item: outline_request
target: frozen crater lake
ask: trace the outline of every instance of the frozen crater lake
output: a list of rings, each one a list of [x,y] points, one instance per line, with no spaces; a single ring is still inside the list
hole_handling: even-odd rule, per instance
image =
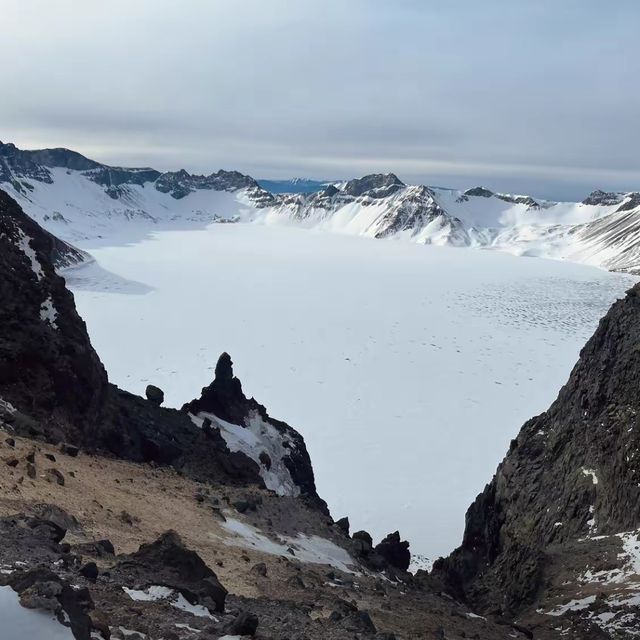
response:
[[[397,241],[379,241],[292,228],[239,224],[213,224],[207,230],[161,232],[132,245],[85,247],[97,261],[65,274],[112,382],[141,395],[149,382],[164,388],[168,406],[180,406],[211,381],[217,357],[224,350],[231,354],[247,395],[254,395],[274,417],[286,421],[304,435],[314,466],[319,492],[327,501],[335,518],[349,515],[353,530],[367,528],[376,539],[397,528],[411,543],[412,551],[433,558],[451,551],[461,540],[465,510],[490,478],[524,420],[546,409],[566,380],[582,346],[612,302],[628,289],[636,278],[569,263],[513,256],[490,251],[423,246]]]

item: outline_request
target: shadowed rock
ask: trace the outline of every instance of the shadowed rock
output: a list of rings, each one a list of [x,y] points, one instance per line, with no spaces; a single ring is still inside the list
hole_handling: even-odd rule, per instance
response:
[[[491,481],[468,510],[462,545],[447,558],[434,563],[434,575],[443,579],[451,592],[483,611],[499,608],[507,615],[514,615],[539,598],[552,557],[580,564],[574,543],[594,533],[606,535],[640,528],[640,487],[637,481],[638,468],[627,452],[640,450],[640,431],[637,427],[640,408],[640,285],[635,285],[624,298],[614,304],[582,351],[568,381],[549,410],[525,423]]]
[[[213,611],[223,612],[227,591],[219,582],[216,575],[203,561],[197,553],[185,547],[177,533],[169,531],[160,536],[155,542],[142,545],[138,551],[130,555],[121,557],[112,573],[132,588],[143,589],[155,585],[163,586],[174,589],[179,592],[192,604],[199,604]]]

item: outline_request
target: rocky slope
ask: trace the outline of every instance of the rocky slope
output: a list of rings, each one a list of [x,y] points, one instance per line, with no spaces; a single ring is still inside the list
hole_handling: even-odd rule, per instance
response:
[[[261,224],[288,224],[384,239],[400,239],[419,243],[498,250],[523,255],[575,261],[615,270],[640,273],[640,194],[595,191],[579,203],[546,201],[529,196],[497,193],[481,186],[463,191],[405,184],[394,174],[374,174],[340,183],[330,184],[308,193],[271,194],[250,177],[234,171],[218,171],[209,175],[193,175],[184,170],[162,173],[150,168],[126,168],[103,165],[67,149],[25,151],[0,142],[0,186],[13,195],[29,215],[66,242],[81,243],[136,241],[151,231],[164,228],[200,228],[213,222],[251,222]]]
[[[583,637],[632,637],[640,628],[640,458],[640,394],[640,285],[636,285],[623,300],[617,302],[603,319],[596,332],[583,349],[570,378],[549,410],[525,423],[491,482],[468,510],[463,543],[449,558],[436,564],[436,570],[452,592],[483,612],[498,609],[505,615],[535,625],[548,616],[556,617],[561,628],[589,634]]]

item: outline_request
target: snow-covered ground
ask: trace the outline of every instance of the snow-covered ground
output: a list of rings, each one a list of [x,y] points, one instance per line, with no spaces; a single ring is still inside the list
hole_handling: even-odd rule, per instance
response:
[[[373,240],[279,226],[215,224],[203,230],[161,232],[135,245],[89,247],[97,261],[66,273],[95,345],[114,383],[142,395],[148,382],[163,387],[168,405],[177,406],[199,394],[200,388],[211,381],[219,352],[229,351],[248,395],[254,395],[274,417],[287,421],[304,435],[312,458],[320,494],[327,500],[335,518],[348,514],[355,529],[367,528],[376,539],[397,528],[411,542],[412,550],[433,557],[448,552],[460,542],[465,510],[490,477],[524,420],[546,408],[564,383],[580,349],[610,304],[636,280],[629,277],[575,264],[478,251]]]

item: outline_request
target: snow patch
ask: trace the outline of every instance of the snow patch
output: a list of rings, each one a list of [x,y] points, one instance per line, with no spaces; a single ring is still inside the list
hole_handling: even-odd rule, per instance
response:
[[[57,329],[57,325],[56,321],[58,314],[57,309],[56,309],[50,296],[48,296],[46,300],[41,304],[40,311],[40,316],[41,320],[47,322],[52,328]]]
[[[224,540],[226,545],[251,548],[269,554],[298,560],[304,563],[329,565],[346,573],[356,573],[352,568],[356,563],[346,551],[331,541],[319,536],[300,533],[295,537],[278,536],[279,541],[272,540],[256,527],[229,517],[221,526],[235,536]],[[294,550],[292,555],[289,549]]]
[[[253,460],[258,466],[266,487],[280,496],[290,496],[295,497],[300,494],[300,489],[294,481],[284,462],[284,458],[288,456],[295,445],[291,439],[273,426],[263,420],[257,412],[253,412],[248,418],[245,426],[238,425],[227,422],[210,413],[201,412],[196,416],[191,415],[192,420],[200,429],[205,418],[210,418],[213,427],[218,428],[230,451],[235,452],[241,452]],[[267,453],[271,462],[269,468],[260,460],[261,453]]]
[[[22,229],[18,229],[19,238],[17,247],[18,246],[27,257],[31,264],[31,268],[39,282],[44,275],[41,265],[37,257],[36,251],[32,248],[31,243],[32,239],[23,232]]]
[[[570,611],[577,611],[585,609],[596,600],[595,594],[581,599],[575,599],[548,612],[546,612],[547,615],[556,616],[561,616]]]
[[[597,485],[598,483],[598,479],[595,471],[591,469],[582,468],[582,473],[586,476],[590,476],[592,480],[593,485]]]
[[[165,600],[174,607],[199,617],[204,617],[218,621],[209,611],[205,606],[189,603],[183,595],[175,590],[164,586],[157,585],[153,585],[143,590],[130,589],[124,586],[123,589],[132,600],[149,602]]]
[[[18,411],[17,410],[10,402],[3,400],[5,399],[0,398],[0,409],[7,413],[14,414]]]

